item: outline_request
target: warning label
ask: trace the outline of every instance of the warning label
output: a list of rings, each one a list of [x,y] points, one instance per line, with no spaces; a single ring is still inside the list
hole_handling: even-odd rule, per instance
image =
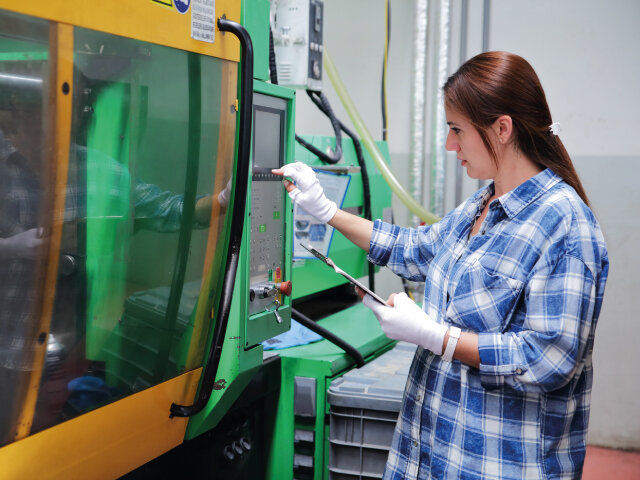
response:
[[[215,25],[215,0],[191,0],[191,36],[193,39],[211,43],[214,43]]]
[[[165,6],[169,7],[173,7],[173,5],[172,0],[152,0],[153,3],[156,3]]]

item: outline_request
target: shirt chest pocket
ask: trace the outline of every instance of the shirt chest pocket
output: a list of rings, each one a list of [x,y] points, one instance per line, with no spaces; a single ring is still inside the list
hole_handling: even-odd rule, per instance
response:
[[[505,330],[513,314],[523,289],[524,282],[487,269],[476,259],[458,276],[457,281],[448,301],[446,315],[448,321],[465,329],[476,332],[501,332]]]

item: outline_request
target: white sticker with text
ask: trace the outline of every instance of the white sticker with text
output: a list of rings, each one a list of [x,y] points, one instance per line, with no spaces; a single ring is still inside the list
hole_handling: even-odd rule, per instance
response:
[[[215,0],[191,0],[191,37],[196,40],[212,43],[214,43],[215,25]]]

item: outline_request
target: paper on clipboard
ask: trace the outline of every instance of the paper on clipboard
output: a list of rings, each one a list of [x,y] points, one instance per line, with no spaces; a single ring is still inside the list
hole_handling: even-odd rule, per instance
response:
[[[385,301],[371,290],[359,281],[341,269],[328,257],[319,252],[312,247],[308,247],[302,244],[299,244],[317,258],[323,261],[327,266],[331,268],[337,273],[341,275],[347,279],[351,283],[359,288],[368,294],[377,301],[383,305],[388,306],[387,302]]]
[[[329,255],[332,240],[334,232],[334,228],[327,224],[320,222],[298,205],[294,204],[293,235],[296,240],[293,251],[294,259],[298,259],[309,258],[306,250],[302,248],[298,242],[302,242],[310,247],[312,247],[324,255]],[[316,176],[321,185],[325,195],[329,200],[334,201],[339,208],[341,208],[350,183],[351,175],[339,175],[332,172],[320,171],[316,171]]]

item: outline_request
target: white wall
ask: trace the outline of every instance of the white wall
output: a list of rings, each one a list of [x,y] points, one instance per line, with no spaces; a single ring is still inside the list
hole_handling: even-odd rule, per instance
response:
[[[640,124],[638,114],[640,103],[640,3],[636,0],[491,0],[489,50],[508,50],[523,56],[533,65],[542,81],[554,119],[563,125],[561,136],[581,176],[606,236],[611,260],[611,271],[597,334],[594,355],[595,374],[589,440],[592,444],[628,448],[640,448],[640,374],[635,364],[640,339],[634,295],[640,293],[640,259],[636,248],[640,232]],[[352,98],[374,138],[381,138],[380,80],[384,33],[384,0],[325,0],[325,43]],[[393,168],[400,179],[409,185],[409,173],[412,40],[414,2],[408,0],[392,1],[392,34],[388,71],[389,141]],[[303,134],[332,134],[329,123],[303,95],[298,95],[297,132]],[[469,56],[481,51],[482,28],[482,1],[470,0],[467,51]],[[453,72],[458,64],[461,0],[452,0],[451,61]],[[327,78],[325,90],[339,118],[351,125]],[[382,274],[382,293],[400,290],[400,284],[392,275]],[[411,220],[407,210],[394,200],[397,223],[406,224]],[[453,161],[446,166],[449,180],[455,169]],[[467,181],[464,189],[468,193],[477,185]],[[450,190],[447,194],[448,209],[453,207]]]
[[[637,109],[640,104],[640,56],[638,50],[640,43],[640,2],[633,0],[589,0],[518,2],[506,0],[492,0],[490,49],[506,49],[525,56],[535,68],[541,78],[555,120],[563,124],[562,139],[572,156],[593,155],[617,156],[636,155],[640,152],[640,135],[636,134],[639,124]]]

